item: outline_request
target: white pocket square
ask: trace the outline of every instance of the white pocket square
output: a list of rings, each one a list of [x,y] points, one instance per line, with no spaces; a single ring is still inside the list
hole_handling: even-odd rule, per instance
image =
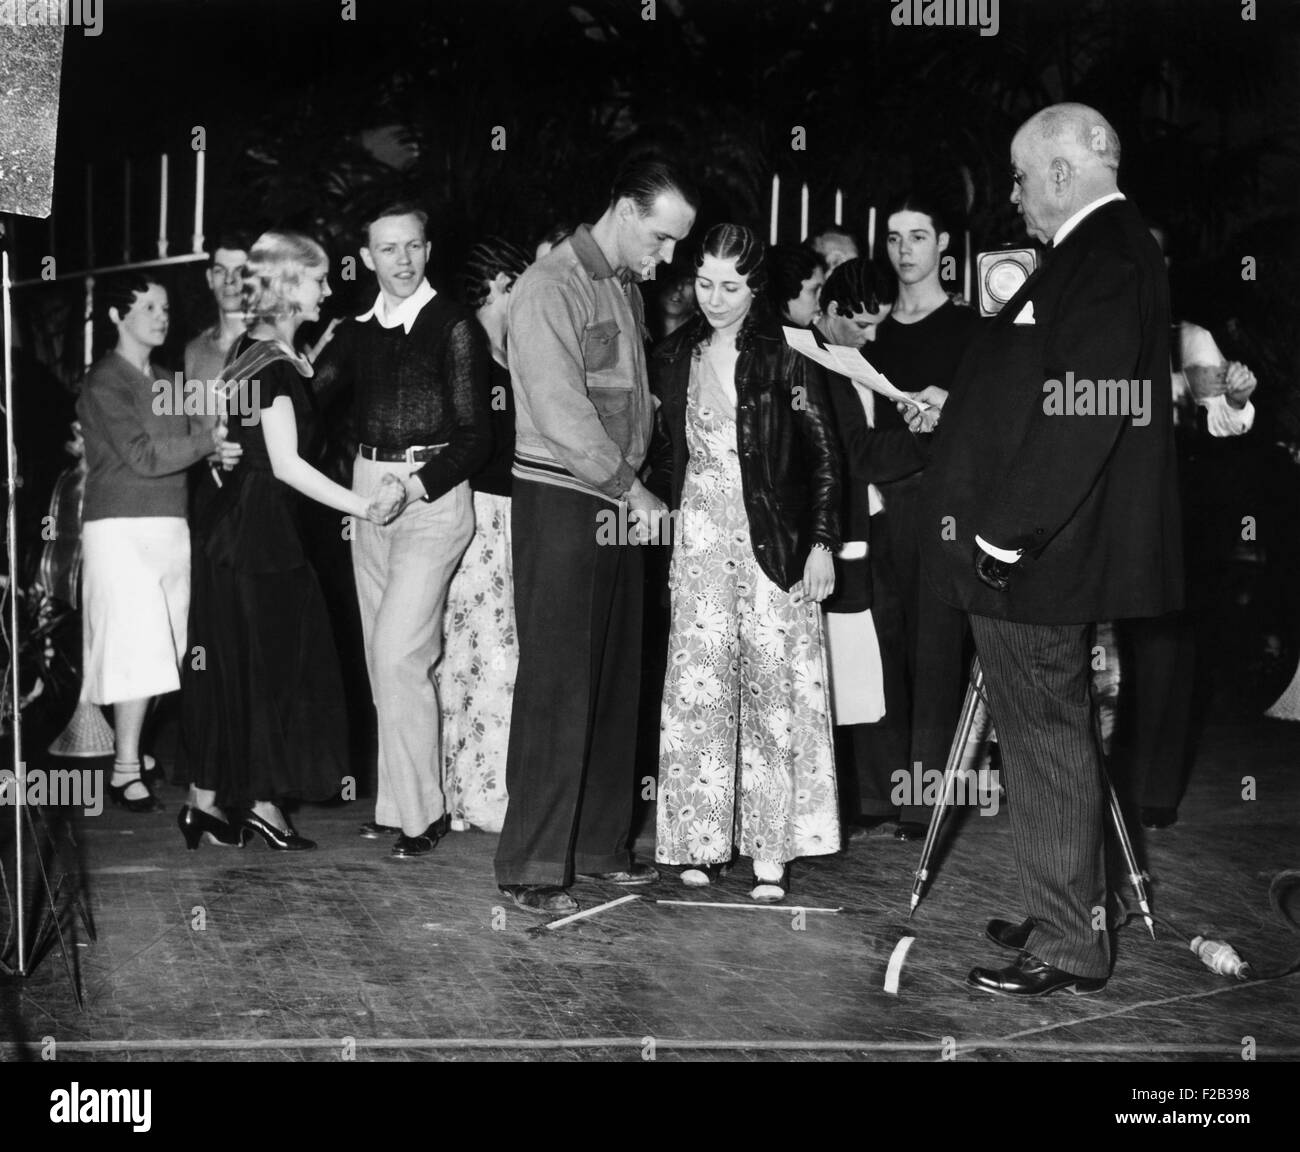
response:
[[[1020,312],[1015,318],[1013,323],[1017,325],[1031,325],[1035,324],[1035,319],[1033,305],[1032,301],[1028,301]]]

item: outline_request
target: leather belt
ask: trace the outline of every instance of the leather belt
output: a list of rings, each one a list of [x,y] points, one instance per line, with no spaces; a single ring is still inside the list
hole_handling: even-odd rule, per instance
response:
[[[426,462],[441,453],[448,446],[444,444],[428,446],[415,446],[401,450],[395,449],[386,449],[362,443],[358,445],[358,455],[367,460],[392,463],[405,462],[409,464]]]

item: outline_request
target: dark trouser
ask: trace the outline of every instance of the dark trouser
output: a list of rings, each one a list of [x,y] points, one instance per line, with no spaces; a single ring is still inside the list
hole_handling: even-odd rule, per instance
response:
[[[999,739],[1017,866],[1027,913],[1035,921],[1026,949],[1042,960],[1075,975],[1098,979],[1109,975],[1110,961],[1105,915],[1104,826],[1106,803],[1094,725],[1090,687],[1091,625],[1038,625],[1009,622],[971,615],[971,625],[984,673],[989,703]]]
[[[890,546],[889,562],[894,569],[894,584],[899,589],[905,625],[906,664],[911,690],[911,709],[907,718],[910,735],[908,768],[912,771],[944,771],[968,684],[970,659],[966,613],[945,603],[933,592],[921,569],[918,502],[921,477],[917,475],[888,485],[885,490]],[[903,822],[928,823],[932,812],[931,805],[903,805],[898,816]],[[923,793],[915,784],[909,790],[915,796]]]
[[[512,498],[513,572],[519,655],[506,774],[509,802],[495,860],[498,883],[568,886],[575,874],[625,870],[629,865],[628,839],[633,805],[641,642],[644,553],[637,545],[597,544],[598,512],[616,510],[609,502],[571,490],[515,479]]]
[[[883,512],[871,518],[870,566],[872,586],[872,617],[881,654],[886,713],[877,723],[836,727],[838,777],[845,817],[893,815],[899,807],[890,797],[895,788],[895,773],[908,771],[908,742],[910,702],[906,659],[907,647],[904,611],[890,554],[889,532]]]
[[[914,652],[915,670],[911,719],[911,765],[913,770],[943,772],[958,723],[969,679],[968,627],[966,613],[940,600],[922,575],[918,574],[916,645]],[[933,808],[928,805],[907,805],[900,809],[900,821],[928,823]]]
[[[1177,808],[1185,790],[1196,658],[1193,620],[1181,611],[1154,618],[1125,620],[1119,623],[1121,642],[1121,723],[1124,735],[1122,761],[1130,796],[1143,807]]]

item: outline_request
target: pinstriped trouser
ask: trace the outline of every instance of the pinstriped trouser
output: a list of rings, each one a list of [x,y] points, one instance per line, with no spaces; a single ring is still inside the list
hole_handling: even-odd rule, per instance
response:
[[[1104,822],[1106,807],[1099,752],[1095,741],[1090,690],[1090,648],[1093,625],[1039,625],[1010,622],[971,614],[970,619],[1000,746],[1018,871],[1027,913],[1036,922],[1026,947],[1035,957],[1075,975],[1101,979],[1109,975],[1110,957],[1105,917]]]

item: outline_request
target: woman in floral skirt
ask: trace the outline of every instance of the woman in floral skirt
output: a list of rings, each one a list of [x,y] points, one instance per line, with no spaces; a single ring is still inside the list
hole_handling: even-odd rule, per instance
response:
[[[491,237],[473,246],[461,277],[462,299],[476,314],[488,337],[493,359],[488,404],[492,422],[493,452],[488,462],[471,480],[476,530],[451,583],[445,613],[444,655],[437,671],[442,714],[444,791],[453,829],[463,831],[472,826],[491,832],[500,832],[506,808],[505,768],[518,657],[513,601],[510,522],[511,469],[514,449],[514,405],[505,347],[509,293],[515,280],[529,265],[527,254],[506,240]]]

